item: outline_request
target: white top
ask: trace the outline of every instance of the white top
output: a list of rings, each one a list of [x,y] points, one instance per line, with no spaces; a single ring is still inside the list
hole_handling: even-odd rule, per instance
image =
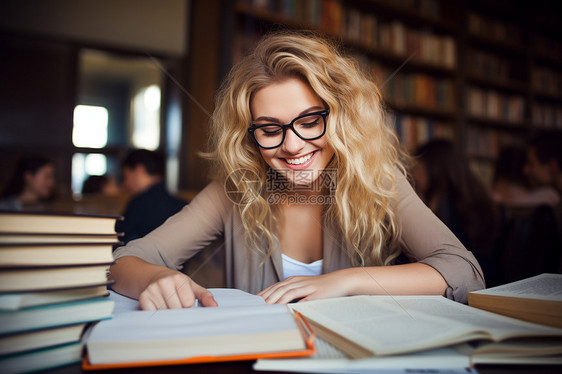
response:
[[[298,261],[293,259],[289,257],[282,253],[283,271],[283,279],[293,276],[309,276],[320,275],[322,270],[322,259],[316,261],[309,264]]]

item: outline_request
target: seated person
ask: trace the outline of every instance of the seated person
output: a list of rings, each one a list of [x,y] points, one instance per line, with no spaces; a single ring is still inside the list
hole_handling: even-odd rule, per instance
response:
[[[483,183],[472,171],[466,157],[459,151],[459,147],[451,141],[446,139],[434,139],[418,147],[415,156],[416,162],[413,173],[415,190],[420,197],[437,216],[440,220],[444,222],[466,247],[472,251],[480,253],[492,250],[498,227],[497,208]]]
[[[131,151],[122,161],[123,189],[132,195],[132,199],[128,203],[123,214],[124,220],[117,222],[115,228],[117,233],[125,233],[121,240],[125,243],[144,236],[162,224],[167,219],[178,212],[185,206],[186,202],[170,195],[164,183],[164,159],[159,153],[147,150],[140,149]]]
[[[562,152],[561,148],[562,140],[562,135],[558,134],[548,134],[544,133],[534,138],[529,144],[527,148],[527,159],[524,168],[524,172],[531,184],[535,199],[539,199],[546,204],[552,206],[560,206],[562,190]]]
[[[90,175],[83,183],[82,191],[82,195],[85,196],[99,195],[106,196],[113,196],[119,194],[119,187],[114,177],[103,175]]]
[[[397,139],[385,116],[379,90],[353,59],[344,55],[328,41],[308,33],[277,33],[266,36],[251,54],[234,67],[219,91],[212,120],[209,158],[214,161],[215,179],[187,206],[145,237],[118,248],[115,253],[116,262],[110,269],[115,291],[137,299],[144,310],[191,307],[197,298],[202,306],[215,306],[216,302],[209,291],[180,271],[186,261],[218,239],[224,247],[227,286],[260,295],[269,303],[284,303],[360,294],[423,294],[442,295],[460,302],[467,302],[467,292],[485,287],[482,271],[475,258],[417,196],[407,180]],[[403,250],[413,262],[400,265],[392,264]]]
[[[55,166],[53,162],[47,158],[42,156],[28,156],[20,159],[11,178],[8,182],[0,196],[0,210],[10,210],[14,211],[29,210],[36,211],[45,209],[45,202],[52,198],[56,183],[55,174]]]

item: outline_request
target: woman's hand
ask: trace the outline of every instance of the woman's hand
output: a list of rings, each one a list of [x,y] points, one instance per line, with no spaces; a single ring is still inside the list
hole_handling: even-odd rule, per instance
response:
[[[193,306],[198,299],[200,306],[218,306],[211,292],[193,281],[193,280],[183,273],[169,269],[164,269],[153,276],[148,285],[140,294],[138,299],[141,309],[146,310],[175,309],[173,308],[188,308]]]
[[[295,300],[304,301],[327,298],[345,296],[349,295],[350,285],[351,280],[345,269],[317,276],[296,276],[290,277],[267,288],[257,294],[262,296],[268,304],[283,303],[288,303]]]

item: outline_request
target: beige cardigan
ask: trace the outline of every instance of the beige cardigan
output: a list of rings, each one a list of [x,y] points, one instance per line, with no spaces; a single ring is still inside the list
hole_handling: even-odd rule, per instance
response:
[[[272,255],[260,266],[263,256],[253,251],[247,250],[243,236],[244,230],[241,220],[220,183],[212,182],[178,213],[170,218],[161,226],[142,238],[130,242],[125,246],[119,248],[113,253],[116,259],[125,256],[136,256],[148,262],[179,270],[183,268],[185,262],[218,238],[223,238],[224,242],[226,277],[226,286],[255,293],[283,279],[281,249],[278,242]],[[446,292],[447,297],[457,301],[467,303],[467,292],[485,287],[482,270],[471,252],[467,251],[459,241],[451,232],[420,200],[404,177],[398,177],[397,186],[398,196],[395,202],[397,216],[402,227],[401,242],[406,253],[409,257],[433,267],[443,276],[449,286]],[[325,224],[323,230],[323,274],[351,266],[343,238]]]

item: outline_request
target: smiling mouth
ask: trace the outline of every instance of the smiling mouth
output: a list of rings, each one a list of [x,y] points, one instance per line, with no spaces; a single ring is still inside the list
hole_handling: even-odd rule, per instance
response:
[[[312,152],[308,154],[299,158],[291,158],[293,159],[286,158],[285,160],[288,164],[293,165],[301,165],[305,163],[312,158],[312,157],[315,152]]]

